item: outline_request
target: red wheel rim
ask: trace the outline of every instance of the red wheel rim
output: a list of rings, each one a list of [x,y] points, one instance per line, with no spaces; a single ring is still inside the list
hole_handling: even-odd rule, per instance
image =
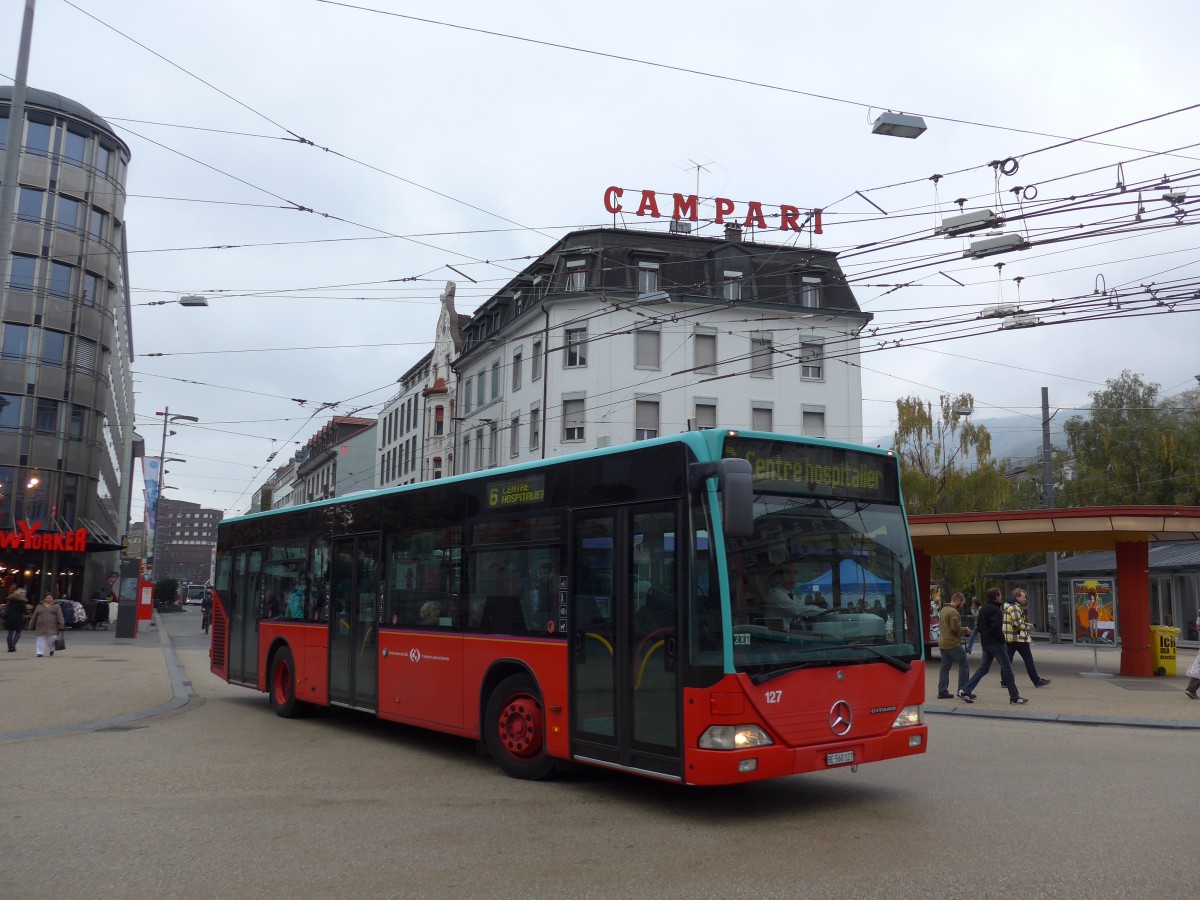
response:
[[[537,700],[528,694],[517,694],[508,698],[499,715],[498,730],[500,741],[510,755],[519,759],[532,759],[541,753],[543,741],[543,728],[541,708]]]
[[[281,661],[275,666],[274,673],[274,680],[273,687],[276,703],[281,706],[287,703],[290,695],[291,683],[291,679],[290,668],[285,661]]]

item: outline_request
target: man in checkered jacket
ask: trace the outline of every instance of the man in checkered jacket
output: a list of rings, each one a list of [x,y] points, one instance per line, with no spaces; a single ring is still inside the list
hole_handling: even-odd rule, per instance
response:
[[[1005,642],[1010,662],[1015,660],[1015,655],[1021,655],[1028,675],[1034,687],[1041,687],[1050,684],[1050,680],[1039,676],[1033,658],[1032,650],[1031,631],[1026,614],[1027,594],[1022,588],[1015,588],[1011,594],[1010,600],[1004,604],[1002,625]]]

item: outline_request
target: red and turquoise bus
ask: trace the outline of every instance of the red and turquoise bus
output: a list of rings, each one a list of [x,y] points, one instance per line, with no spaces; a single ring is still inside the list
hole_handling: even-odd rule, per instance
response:
[[[500,769],[518,778],[544,778],[567,763],[589,764],[691,785],[730,784],[868,763],[925,752],[922,620],[895,456],[877,450],[780,434],[707,430],[225,520],[219,525],[211,669],[226,681],[265,692],[281,717],[333,705],[485,742]]]

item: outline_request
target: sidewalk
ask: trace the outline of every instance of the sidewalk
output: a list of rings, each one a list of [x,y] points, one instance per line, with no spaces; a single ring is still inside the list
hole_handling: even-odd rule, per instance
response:
[[[77,731],[119,726],[124,723],[161,714],[185,705],[193,694],[164,630],[142,622],[136,638],[117,639],[115,623],[111,623],[108,630],[67,629],[65,649],[50,657],[35,657],[36,636],[30,631],[23,632],[15,653],[0,652],[0,692],[5,700],[0,718],[0,742]]]
[[[114,624],[106,631],[77,630],[67,632],[67,649],[48,658],[36,659],[34,635],[24,632],[16,653],[0,653],[0,693],[4,698],[0,720],[0,742],[112,727],[159,715],[184,706],[195,694],[171,643],[170,630],[190,634],[199,620],[191,614],[155,615],[154,627],[143,623],[136,639],[116,639]],[[1179,654],[1176,677],[1120,677],[1118,649],[1098,649],[1094,664],[1092,648],[1065,644],[1034,643],[1034,655],[1041,677],[1053,679],[1049,687],[1033,688],[1019,657],[1015,669],[1018,689],[1030,702],[1019,707],[1010,705],[995,665],[976,690],[976,703],[936,699],[939,657],[926,662],[926,712],[933,716],[954,715],[1113,726],[1200,729],[1200,701],[1190,701],[1183,692],[1188,679],[1182,675],[1193,657],[1188,649]],[[968,658],[973,674],[982,657],[978,645]],[[950,691],[957,689],[957,672],[951,669]],[[1084,677],[1094,669],[1114,677]]]
[[[1136,726],[1162,728],[1200,728],[1200,701],[1192,701],[1182,692],[1189,680],[1182,674],[1194,657],[1193,651],[1183,649],[1176,660],[1176,677],[1120,677],[1120,648],[1097,648],[1094,656],[1092,646],[1035,642],[1032,651],[1039,675],[1052,680],[1049,686],[1034,688],[1018,655],[1013,665],[1018,692],[1030,702],[1016,707],[1009,703],[1007,690],[1000,685],[999,667],[995,663],[975,690],[977,700],[971,705],[959,700],[936,700],[940,655],[926,662],[926,712],[934,715],[945,714],[1008,718],[1081,724]],[[983,659],[978,644],[968,658],[972,676]],[[953,694],[958,687],[956,667],[951,667],[949,689]],[[1085,677],[1095,670],[1114,677]]]

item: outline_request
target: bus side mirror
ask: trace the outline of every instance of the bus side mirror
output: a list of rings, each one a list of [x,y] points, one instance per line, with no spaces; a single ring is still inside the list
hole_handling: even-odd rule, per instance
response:
[[[752,537],[754,533],[752,470],[750,463],[743,458],[722,458],[718,465],[718,489],[723,499],[723,528],[726,537]]]

